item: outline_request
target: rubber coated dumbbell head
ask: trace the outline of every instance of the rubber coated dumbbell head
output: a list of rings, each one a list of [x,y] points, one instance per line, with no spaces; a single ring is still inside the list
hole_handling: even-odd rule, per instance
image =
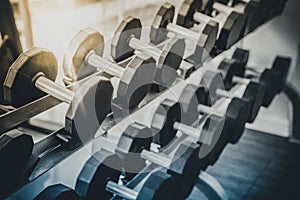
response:
[[[76,91],[70,104],[66,114],[65,121],[65,130],[69,133],[74,137],[84,143],[93,137],[97,131],[101,124],[110,112],[113,89],[111,82],[107,78],[96,76],[91,78],[82,84]]]
[[[250,54],[250,51],[248,50],[243,49],[239,48],[237,48],[234,53],[232,57],[233,60],[234,58],[239,65],[240,63],[240,67],[246,69],[248,62]]]
[[[94,154],[85,164],[78,177],[76,184],[75,189],[81,197],[86,200],[93,200],[101,198],[102,199],[108,199],[112,197],[112,194],[105,189],[107,181],[110,180],[116,182],[118,182],[121,171],[121,159],[116,155],[106,151],[102,150]]]
[[[290,57],[278,56],[277,56],[273,64],[272,69],[275,71],[279,72],[280,76],[280,80],[281,84],[280,89],[279,87],[277,93],[281,92],[285,85],[285,84],[290,67],[291,62],[291,58]]]
[[[238,41],[243,33],[244,25],[246,21],[246,16],[243,14],[238,13],[234,11],[228,16],[228,17],[221,31],[217,42],[216,45],[218,49],[223,50],[229,49],[232,45]]]
[[[156,199],[175,199],[175,191],[174,193],[175,184],[173,178],[169,174],[165,173],[161,170],[159,171],[153,172],[148,178],[142,187],[136,199],[138,200],[151,199],[155,200]]]
[[[185,0],[181,6],[181,7],[178,14],[177,20],[177,24],[185,27],[190,28],[194,26],[196,22],[195,22],[193,18],[195,12],[199,12],[210,15],[212,12],[212,7],[214,0],[201,1],[189,0]]]
[[[4,134],[0,137],[0,157],[1,161],[0,170],[0,178],[1,176],[0,187],[1,188],[0,197],[3,198],[7,193],[14,192],[11,190],[17,189],[14,187],[18,186],[24,177],[27,165],[30,159],[32,152],[34,143],[32,137],[29,135],[24,134],[16,130],[11,131]]]
[[[152,128],[156,129],[153,137],[154,141],[162,147],[166,146],[167,145],[173,140],[176,135],[177,132],[173,127],[174,122],[181,122],[181,111],[180,104],[171,100],[165,99],[159,106],[155,112],[152,123]]]
[[[11,39],[7,36],[6,37],[5,35],[0,48],[0,67],[1,65],[0,72],[0,86],[1,84],[0,91],[0,104],[4,105],[8,103],[5,100],[4,102],[3,91],[3,87],[2,87],[9,69],[9,68],[18,57],[19,55],[18,51],[15,45]]]
[[[115,33],[111,47],[111,54],[115,61],[121,61],[130,57],[133,56],[136,49],[130,47],[130,43],[131,39],[136,38],[134,39],[140,40],[141,35],[142,27],[140,20],[136,18],[129,16],[121,22]],[[176,72],[179,68],[181,63],[184,52],[185,46],[184,40],[173,38],[168,40],[166,44],[163,48],[159,58],[157,61],[157,74],[155,80],[159,83],[167,83],[171,81],[164,79],[172,79],[168,77],[170,77],[172,72],[177,74]]]
[[[35,88],[34,84],[34,80],[39,76],[37,75],[42,75],[51,80],[54,81],[56,78],[58,70],[58,66],[57,60],[53,53],[45,49],[39,48],[33,48],[21,54],[18,58],[13,64],[10,68],[6,77],[4,84],[4,99],[11,103],[12,106],[19,107],[34,101],[44,96],[46,94]]]
[[[265,95],[265,89],[264,85],[260,83],[250,82],[247,86],[243,96],[243,98],[248,100],[249,102],[250,109],[251,111],[248,119],[247,122],[251,123],[255,120],[257,116],[261,106],[262,106],[264,97]]]
[[[180,192],[180,199],[182,198],[183,199],[187,197],[191,191],[197,178],[201,168],[201,166],[199,162],[199,155],[200,147],[202,147],[198,144],[187,142],[183,142],[178,148],[172,160],[172,162],[170,166],[169,165],[168,173],[172,175],[176,182],[178,189]]]
[[[242,135],[244,131],[245,125],[248,119],[250,111],[250,108],[249,101],[243,98],[242,99],[238,98],[233,98],[228,107],[226,111],[226,120],[228,120],[228,141],[231,143],[235,144],[239,139]]]
[[[144,160],[140,158],[140,153],[143,149],[150,150],[150,146],[152,142],[153,138],[152,137],[152,133],[151,129],[148,128],[143,125],[136,123],[131,123],[125,130],[119,140],[117,147],[116,152],[119,152],[121,157],[123,161],[123,165],[126,171],[126,178],[127,180],[132,178],[131,176],[139,172],[146,166]]]
[[[230,90],[233,85],[233,77],[236,76],[243,77],[245,73],[245,68],[242,68],[240,64],[233,59],[224,59],[220,64],[218,67],[218,69],[222,75],[224,81],[225,87],[226,90]]]
[[[79,200],[81,199],[77,193],[72,189],[64,185],[60,184],[55,184],[57,185],[53,185],[49,186],[38,195],[34,200]]]
[[[167,38],[168,33],[167,26],[170,23],[172,23],[175,15],[175,7],[168,3],[166,3],[161,7],[155,17],[151,27],[150,36],[150,42],[154,44],[158,44],[166,40]]]
[[[125,19],[120,24],[115,32],[111,45],[111,54],[114,60],[118,62],[123,60],[134,55],[134,53],[135,49],[131,48],[129,44],[131,38],[135,38],[140,39],[141,37],[142,29],[142,25],[139,19],[130,16]]]
[[[201,167],[202,170],[204,170],[210,165],[214,165],[215,163],[218,159],[225,147],[227,143],[228,134],[227,125],[225,118],[214,115],[209,115],[211,116],[206,116],[206,119],[202,128],[200,138],[198,143],[201,144],[201,149],[200,147],[199,155]]]
[[[198,87],[191,85],[187,85],[183,90],[179,98],[179,101],[182,113],[182,118],[181,123],[186,124],[191,124],[195,122],[198,118],[199,117],[199,113],[197,112],[197,108],[199,104],[205,104],[205,105],[209,103],[209,94],[208,90],[203,87]]]
[[[94,51],[97,55],[102,56],[104,49],[104,37],[92,28],[87,28],[79,31],[76,35],[71,41],[66,52],[63,60],[63,64],[64,74],[69,78],[75,81],[88,75],[96,71],[96,69],[85,62],[86,58],[89,52]]]

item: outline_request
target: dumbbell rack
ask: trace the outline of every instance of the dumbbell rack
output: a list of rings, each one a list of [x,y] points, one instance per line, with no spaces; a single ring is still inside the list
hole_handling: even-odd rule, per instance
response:
[[[100,147],[104,147],[108,150],[114,151],[108,143],[103,143],[98,139],[101,137],[112,137],[111,141],[114,141],[114,133],[119,133],[119,131],[126,128],[130,122],[129,118],[139,121],[145,112],[150,109],[152,105],[161,103],[165,99],[175,97],[174,91],[179,94],[188,83],[192,83],[196,80],[201,78],[202,70],[212,65],[217,65],[226,57],[234,51],[235,47],[220,54],[195,72],[186,80],[177,80],[177,83],[172,86],[168,91],[165,91],[146,105],[118,123],[111,127],[105,127],[108,131],[103,131],[103,127],[100,127],[96,135],[99,135],[95,139],[83,147],[78,146],[74,146],[70,149],[67,144],[65,147],[56,149],[56,147],[62,143],[57,137],[57,134],[61,132],[61,130],[52,133],[45,139],[35,144],[35,149],[45,149],[45,146],[49,146],[53,153],[49,154],[44,157],[42,157],[29,179],[30,181],[22,188],[8,199],[23,196],[33,197],[43,190],[43,184],[46,182],[56,182],[56,180],[52,180],[53,175],[59,176],[61,180],[67,179],[70,177],[76,177],[82,165],[94,150]],[[19,109],[10,112],[0,117],[0,121],[4,122],[8,119],[7,127],[1,128],[6,131],[8,126],[21,123],[19,122],[24,122],[33,116],[59,104],[60,103],[50,96],[46,96]],[[186,136],[181,136],[163,152],[168,154],[172,151],[173,147],[178,145],[182,141],[186,140]],[[144,176],[142,172],[127,184],[130,188],[134,188]],[[21,115],[29,111],[31,111],[25,115],[26,117],[13,122],[9,119],[17,115]],[[70,174],[70,176],[59,173],[64,169],[67,169]],[[217,103],[214,105],[216,109],[222,109],[223,104]],[[76,181],[71,179],[65,183],[68,185],[73,185]],[[216,196],[222,196],[222,191],[217,191]],[[155,168],[155,165],[151,165],[147,168]],[[72,166],[72,170],[67,168],[68,166]],[[233,88],[233,90],[237,90],[240,88]],[[110,119],[107,119],[109,125]],[[200,176],[204,174],[204,171]]]
[[[66,180],[70,177],[74,177],[78,174],[82,164],[86,161],[85,159],[89,157],[90,153],[94,151],[98,147],[102,147],[106,145],[106,149],[111,149],[110,145],[106,143],[102,143],[99,139],[101,137],[111,137],[113,142],[114,133],[117,133],[128,126],[130,121],[129,118],[139,121],[145,112],[150,109],[151,106],[157,103],[161,103],[165,98],[169,98],[176,95],[169,90],[176,91],[179,94],[186,85],[193,82],[200,77],[203,68],[209,67],[211,64],[216,65],[222,61],[224,57],[228,57],[236,47],[222,53],[196,71],[186,80],[179,80],[167,91],[163,92],[140,109],[118,123],[110,127],[105,127],[105,131],[101,126],[97,133],[98,137],[88,143],[85,147],[75,146],[69,149],[67,144],[65,148],[51,149],[56,153],[41,158],[42,164],[35,169],[27,184],[17,192],[7,199],[12,199],[26,196],[33,197],[43,189],[43,184],[51,182],[50,184],[60,181],[53,179],[53,175],[58,175],[62,181],[66,178],[65,184],[72,186],[75,181],[73,180]],[[14,110],[0,116],[0,134],[19,124],[42,112],[54,107],[60,103],[60,102],[49,96],[46,96],[23,107]],[[53,146],[55,147],[62,142],[57,137],[57,133],[61,133],[61,129],[49,135],[47,138],[35,144],[35,148],[39,150],[39,146],[45,148],[45,145]],[[133,188],[137,186],[145,174],[141,173],[126,185],[130,188]],[[171,152],[173,148],[185,139],[185,136],[178,136],[178,139],[166,149],[163,151],[167,154]],[[60,174],[61,171],[68,169],[68,165],[73,167],[69,171],[70,174]],[[220,198],[224,198],[221,190],[216,190],[216,195]],[[214,106],[218,109],[222,109],[222,104],[216,103]],[[148,168],[156,168],[157,166],[153,165],[149,165]],[[199,175],[201,176],[207,176],[204,172]],[[238,86],[237,88],[233,88],[233,90],[239,90]],[[109,125],[110,120],[108,117],[107,121]],[[50,160],[52,164],[48,164]]]

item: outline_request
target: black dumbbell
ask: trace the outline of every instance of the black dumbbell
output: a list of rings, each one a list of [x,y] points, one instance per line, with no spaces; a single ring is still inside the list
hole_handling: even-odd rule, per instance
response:
[[[81,199],[75,190],[72,189],[62,184],[55,184],[57,185],[53,185],[49,186],[42,191],[38,196],[33,199],[35,200],[79,200]]]
[[[111,46],[111,54],[114,60],[118,62],[128,58],[134,55],[134,51],[136,50],[152,57],[156,61],[157,65],[157,71],[155,81],[159,84],[163,86],[167,86],[170,84],[178,77],[177,72],[181,64],[182,59],[185,51],[185,44],[184,40],[175,38],[168,40],[166,44],[163,46],[162,50],[155,46],[151,44],[144,42],[139,38],[141,38],[142,26],[140,20],[136,18],[129,16],[121,22],[121,23],[115,31]]]
[[[281,92],[285,84],[291,61],[291,58],[282,56],[277,56],[274,61],[270,69],[266,69],[261,73],[257,72],[256,68],[248,67],[247,66],[249,55],[249,51],[237,48],[232,57],[240,67],[242,69],[247,69],[249,75],[246,75],[246,77],[251,78],[258,78],[260,83],[265,86],[265,96],[262,105],[266,107],[270,105],[276,94]],[[244,84],[248,84],[249,80],[237,77],[235,81]]]
[[[18,107],[34,101],[46,94],[48,94],[61,101],[69,104],[69,108],[66,114],[65,130],[76,138],[84,140],[93,137],[102,122],[110,111],[111,98],[113,89],[109,80],[102,77],[95,77],[87,81],[75,92],[69,90],[64,87],[59,85],[53,81],[55,79],[57,71],[57,61],[53,53],[45,49],[39,48],[33,48],[21,54],[16,61],[9,69],[4,84],[4,98],[14,106]]]
[[[25,179],[26,168],[32,154],[33,146],[34,145],[32,137],[30,135],[24,134],[17,130],[13,130],[0,136],[0,158],[1,162],[0,169],[0,198],[4,198],[8,194],[18,187],[20,183],[24,181]]]
[[[244,89],[238,93],[236,93],[224,90],[218,89],[214,92],[218,96],[229,98],[237,97],[247,99],[249,103],[250,109],[251,111],[247,120],[247,122],[252,123],[255,119],[259,111],[261,106],[263,105],[263,101],[265,96],[265,91],[266,89],[263,83],[258,82],[254,82],[241,77],[244,75],[244,68],[241,68],[239,64],[237,64],[235,60],[224,59],[219,65],[218,69],[222,76],[224,80],[224,84],[226,89],[230,89],[235,84],[241,85],[239,84],[245,85]],[[217,74],[213,75],[217,77]]]
[[[242,135],[244,131],[244,127],[249,118],[250,110],[250,104],[248,99],[234,97],[230,100],[220,99],[216,102],[219,104],[213,104],[212,107],[202,104],[197,105],[194,102],[193,107],[197,106],[194,112],[199,112],[203,114],[210,115],[214,115],[225,119],[225,127],[224,131],[228,131],[229,132],[228,136],[227,141],[232,143],[236,143]],[[220,75],[216,76],[216,72],[211,72],[207,71],[204,75],[202,83],[195,89],[190,89],[193,87],[187,86],[183,91],[182,95],[193,92],[200,103],[202,101],[203,95],[207,100],[207,96],[211,99],[211,94],[218,95],[215,94],[216,90],[221,88],[213,83],[218,82],[212,80],[217,79]],[[217,106],[220,108],[215,108]]]
[[[12,64],[17,58],[19,56],[18,51],[15,45],[11,39],[8,36],[4,36],[4,37],[1,43],[0,52],[0,64],[1,68],[0,79],[0,86],[1,84],[0,91],[0,104],[4,105],[8,103],[4,101],[3,92],[3,88],[2,86],[4,82],[7,72],[9,68]]]
[[[244,13],[240,13],[233,10],[228,7],[222,6],[215,6],[219,4],[213,3],[211,4],[213,12],[212,11],[211,16],[202,13],[198,11],[201,7],[197,9],[194,7],[198,5],[193,2],[194,1],[189,0],[185,0],[183,4],[181,9],[186,10],[183,12],[179,12],[177,23],[178,24],[185,27],[190,25],[192,22],[197,23],[204,24],[210,21],[214,21],[218,23],[219,27],[217,37],[218,39],[216,43],[216,47],[220,50],[224,50],[230,48],[234,43],[238,41],[243,33],[246,20],[246,16]]]
[[[114,195],[118,196],[124,199],[163,199],[172,191],[174,186],[174,182],[171,176],[167,174],[160,171],[151,172],[144,183],[138,191],[126,187],[126,186],[118,184],[119,178],[121,174],[122,168],[122,162],[121,158],[116,155],[104,150],[101,150],[93,155],[85,164],[80,173],[77,180],[75,188],[81,197],[85,200],[110,199]]]
[[[112,76],[117,77],[118,81],[118,86],[113,90],[116,90],[116,97],[113,98],[112,105],[112,110],[115,115],[115,119],[121,118],[128,115],[128,112],[137,107],[141,101],[149,91],[155,77],[156,71],[156,67],[153,59],[146,59],[136,56],[131,60],[125,68],[122,67],[106,59],[101,57],[104,49],[104,37],[98,32],[91,28],[87,28],[80,31],[70,42],[68,52],[65,54],[63,66],[66,76],[73,80],[77,80],[79,74],[81,74],[81,70],[85,70],[87,66],[92,66]]]
[[[198,32],[193,31],[181,26],[174,24],[173,21],[175,13],[175,7],[168,3],[165,3],[159,10],[156,15],[151,27],[150,37],[150,41],[155,44],[158,44],[164,41],[168,38],[168,34],[173,33],[181,37],[192,40],[192,41],[197,42],[197,47],[195,51],[197,58],[196,62],[201,63],[208,56],[215,44],[217,38],[218,30],[218,24],[212,21],[206,23],[200,28],[199,28]]]

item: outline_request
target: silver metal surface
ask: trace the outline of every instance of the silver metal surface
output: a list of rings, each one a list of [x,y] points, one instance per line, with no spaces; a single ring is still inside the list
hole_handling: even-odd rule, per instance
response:
[[[114,194],[119,197],[123,198],[124,199],[131,200],[135,200],[137,198],[138,194],[139,193],[135,191],[126,187],[127,186],[123,186],[111,181],[108,181],[106,185],[106,190]]]
[[[193,31],[188,29],[172,23],[169,23],[167,27],[167,30],[172,32],[176,34],[181,36],[186,37],[193,41],[198,42],[200,35],[200,33],[196,32]]]
[[[92,52],[87,56],[87,60],[88,64],[113,76],[116,76],[120,78],[122,76],[124,72],[124,68],[123,68],[116,64],[101,57]]]
[[[141,156],[144,160],[145,159],[162,167],[168,168],[171,163],[171,159],[166,156],[168,155],[162,155],[159,153],[155,153],[150,151],[144,150],[141,152]]]
[[[36,88],[54,97],[63,102],[70,104],[72,100],[74,94],[75,93],[70,90],[54,82],[43,76],[41,76],[36,79],[35,84]]]
[[[146,54],[150,56],[157,61],[159,58],[162,52],[162,50],[158,49],[158,48],[144,42],[138,39],[134,38],[133,37],[130,41],[129,46],[133,48],[134,49],[141,51],[141,52]]]

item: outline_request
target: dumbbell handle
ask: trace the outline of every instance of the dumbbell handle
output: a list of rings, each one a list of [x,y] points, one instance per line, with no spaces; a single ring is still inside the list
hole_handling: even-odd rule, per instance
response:
[[[242,85],[248,85],[249,84],[251,80],[249,79],[236,76],[235,75],[232,79],[233,84],[234,83],[238,83]]]
[[[173,125],[173,127],[174,129],[182,132],[187,135],[191,136],[192,138],[196,138],[200,136],[201,132],[200,130],[190,126],[177,122],[176,121]]]
[[[140,51],[150,56],[157,61],[158,61],[162,53],[162,50],[158,49],[158,48],[140,40],[136,38],[133,37],[130,39],[129,46],[132,48]]]
[[[178,35],[183,36],[188,36],[188,38],[194,41],[197,41],[198,43],[199,37],[199,33],[193,31],[188,29],[172,23],[169,23],[167,26],[167,30],[172,32]]]
[[[75,93],[70,90],[66,88],[65,88],[43,76],[39,76],[36,80],[35,83],[35,87],[40,90],[54,97],[63,102],[70,104],[72,100],[74,94]]]
[[[218,117],[222,117],[225,116],[221,113],[220,113],[216,110],[211,107],[200,104],[199,106],[198,104],[198,112],[200,112],[210,115],[214,114],[215,115],[220,116]]]
[[[134,200],[137,198],[138,194],[139,193],[125,186],[121,185],[118,184],[112,181],[108,181],[106,185],[106,190],[117,196],[122,198],[123,199]]]
[[[227,13],[232,13],[230,12],[236,11],[240,13],[244,13],[245,6],[242,4],[238,4],[233,7],[230,7],[226,5],[216,2],[213,4],[213,8],[220,11]]]
[[[116,64],[101,57],[95,54],[96,53],[92,51],[87,55],[86,60],[88,64],[94,67],[104,71],[105,72],[113,76],[119,77],[120,78],[123,74],[125,70],[125,69]]]
[[[142,158],[158,165],[162,167],[167,168],[169,167],[172,161],[171,160],[167,155],[162,155],[158,153],[152,152],[147,150],[143,150],[140,155],[141,157]]]

